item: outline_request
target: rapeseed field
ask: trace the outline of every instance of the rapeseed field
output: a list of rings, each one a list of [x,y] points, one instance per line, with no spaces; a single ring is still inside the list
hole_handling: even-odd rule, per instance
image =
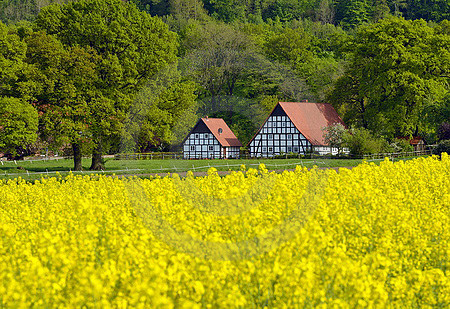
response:
[[[444,153],[441,158],[431,157],[393,163],[387,160],[378,165],[366,162],[352,169],[328,170],[298,168],[278,174],[270,172],[262,165],[257,169],[246,169],[221,177],[211,168],[206,176],[181,178],[176,175],[147,179],[98,176],[74,176],[49,178],[29,183],[21,179],[9,180],[0,184],[0,307],[13,308],[43,307],[130,308],[205,308],[272,307],[276,308],[309,307],[450,307],[449,253],[450,233],[450,158]]]

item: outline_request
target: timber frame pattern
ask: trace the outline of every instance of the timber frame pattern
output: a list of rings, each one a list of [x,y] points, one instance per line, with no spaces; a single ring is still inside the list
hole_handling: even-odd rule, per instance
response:
[[[250,148],[250,153],[252,157],[270,157],[284,153],[294,153],[305,154],[312,151],[312,145],[298,130],[290,119],[280,105],[277,105],[268,118],[249,144]]]

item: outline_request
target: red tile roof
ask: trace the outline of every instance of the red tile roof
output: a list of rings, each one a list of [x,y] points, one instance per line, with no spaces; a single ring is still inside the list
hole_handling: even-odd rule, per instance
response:
[[[323,132],[322,128],[338,123],[345,125],[344,123],[335,110],[330,104],[326,103],[291,102],[279,102],[279,104],[296,127],[313,145],[326,145],[323,136]]]
[[[418,145],[419,143],[423,143],[424,145],[424,142],[422,138],[418,136],[414,136],[416,137],[398,137],[399,139],[403,139],[409,141],[409,144],[412,145]]]
[[[202,118],[201,119],[216,138],[222,146],[229,147],[242,147],[241,143],[234,134],[222,118]],[[222,133],[219,133],[219,129],[221,129]]]
[[[423,143],[424,143],[421,137],[414,137],[409,141],[410,145],[417,145],[422,142]]]

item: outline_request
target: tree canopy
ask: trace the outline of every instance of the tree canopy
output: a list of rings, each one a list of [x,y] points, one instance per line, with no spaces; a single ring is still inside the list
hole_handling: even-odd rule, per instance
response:
[[[168,65],[176,61],[176,37],[160,19],[140,11],[132,4],[116,0],[83,0],[69,3],[63,6],[55,4],[42,9],[36,19],[35,28],[38,32],[42,30],[58,39],[64,51],[71,53],[76,52],[81,48],[86,54],[73,57],[80,60],[84,56],[92,58],[85,62],[91,64],[89,75],[81,75],[89,78],[89,82],[73,86],[82,98],[74,97],[76,103],[69,103],[70,107],[82,105],[84,111],[89,116],[82,121],[89,120],[85,130],[81,130],[83,138],[88,137],[96,146],[94,151],[101,154],[103,148],[107,146],[107,141],[122,132],[122,127],[131,101],[136,92],[144,86],[149,78]],[[55,103],[45,99],[42,104],[59,104],[61,98],[57,98]],[[93,162],[92,168],[101,168]],[[71,77],[80,75],[74,74],[66,74]],[[54,107],[50,108],[54,112]]]
[[[39,141],[55,149],[71,148],[80,169],[81,153],[94,155],[91,168],[101,168],[101,153],[133,149],[141,151],[174,149],[201,116],[222,117],[245,144],[277,101],[303,101],[332,102],[348,125],[369,130],[371,134],[388,138],[420,134],[428,141],[437,141],[438,126],[449,119],[449,43],[450,29],[448,0],[424,1],[402,0],[301,0],[274,0],[251,2],[239,2],[228,0],[78,0],[0,0],[0,17],[7,25],[0,23],[0,96],[4,102],[20,102],[26,110],[36,109],[39,117]],[[34,140],[22,139],[22,147]]]
[[[450,38],[447,34],[443,34],[440,27],[429,27],[424,20],[409,21],[399,17],[393,17],[379,21],[373,25],[361,27],[352,42],[347,46],[351,56],[351,60],[344,75],[337,82],[334,92],[330,98],[334,104],[343,114],[346,122],[360,125],[370,129],[375,132],[381,132],[389,136],[395,135],[399,136],[417,134],[420,129],[424,128],[424,114],[429,106],[442,103],[445,96],[448,92],[448,85],[450,57]]]

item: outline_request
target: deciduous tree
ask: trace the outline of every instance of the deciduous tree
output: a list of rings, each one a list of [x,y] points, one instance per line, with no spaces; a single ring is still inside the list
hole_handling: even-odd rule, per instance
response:
[[[17,155],[17,149],[20,148],[24,149],[27,145],[36,142],[38,125],[38,115],[35,109],[29,104],[17,98],[0,97],[0,151],[12,153],[13,155]]]
[[[444,96],[448,93],[448,82],[450,58],[450,38],[448,34],[440,33],[440,27],[432,28],[423,20],[411,21],[396,17],[380,20],[377,24],[361,27],[354,40],[349,46],[352,58],[343,77],[337,82],[334,92],[329,98],[344,115],[345,121],[350,121],[370,129],[374,132],[380,132],[387,136],[406,136],[415,134],[425,126],[424,112],[429,104],[442,104]]]
[[[43,8],[36,20],[36,27],[56,36],[66,48],[80,47],[93,50],[101,58],[95,69],[97,77],[91,85],[97,96],[87,103],[94,105],[91,109],[94,120],[90,131],[93,140],[96,145],[93,156],[92,169],[102,169],[101,156],[102,149],[113,136],[120,134],[132,96],[145,84],[149,78],[168,64],[173,63],[176,58],[176,35],[168,30],[167,26],[158,17],[152,17],[147,13],[139,11],[133,3],[124,2],[120,0],[82,0],[69,3],[63,6],[53,5]]]
[[[25,44],[13,29],[0,22],[0,147],[1,151],[15,153],[17,148],[26,148],[27,144],[33,143],[36,139],[37,127],[37,112],[29,103],[21,99],[21,78],[23,74],[29,67],[25,60],[27,48]]]

